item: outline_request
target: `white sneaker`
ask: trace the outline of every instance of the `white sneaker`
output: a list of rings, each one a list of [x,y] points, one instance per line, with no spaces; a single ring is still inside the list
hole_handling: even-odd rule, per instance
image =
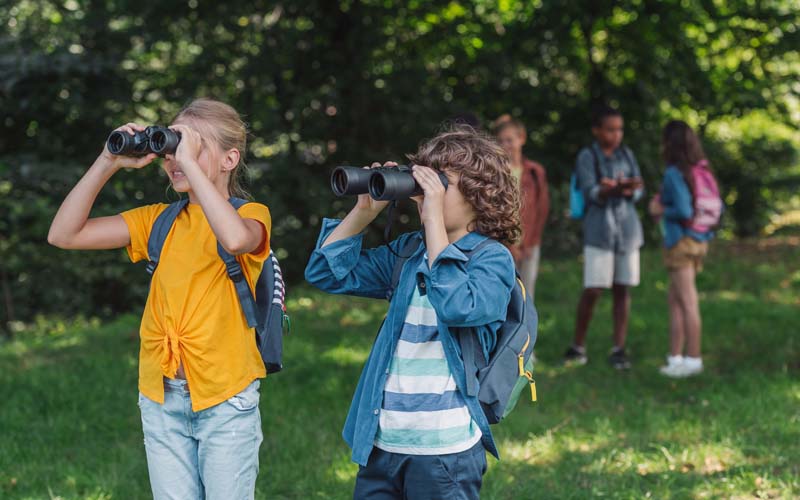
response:
[[[689,377],[701,374],[703,371],[703,363],[702,358],[693,358],[688,356],[683,358],[683,367],[682,369],[684,377]]]
[[[684,358],[680,355],[675,356],[667,356],[667,364],[659,368],[659,370],[662,375],[672,378],[681,378],[685,376],[683,373],[684,369]]]
[[[667,356],[667,365],[663,366],[659,370],[661,374],[671,378],[684,378],[698,375],[703,372],[703,365],[702,358],[697,358],[677,356]]]

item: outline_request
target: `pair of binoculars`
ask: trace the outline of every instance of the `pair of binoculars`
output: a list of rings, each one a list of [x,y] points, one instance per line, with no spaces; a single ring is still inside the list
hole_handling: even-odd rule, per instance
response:
[[[115,131],[110,134],[107,141],[107,148],[112,154],[117,155],[139,157],[154,153],[162,157],[168,154],[174,154],[181,139],[181,133],[165,127],[159,126],[149,126],[143,131],[135,131],[133,135],[123,131]]]
[[[423,195],[423,190],[411,174],[411,166],[401,165],[396,167],[378,167],[369,169],[347,166],[339,166],[333,172],[331,178],[331,187],[334,193],[338,196],[369,194],[374,200],[383,201],[392,201],[405,199],[414,196]],[[446,190],[448,186],[448,179],[442,172],[438,172],[440,179]]]

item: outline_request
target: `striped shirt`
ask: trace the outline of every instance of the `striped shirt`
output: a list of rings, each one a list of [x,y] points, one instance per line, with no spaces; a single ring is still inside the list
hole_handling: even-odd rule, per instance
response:
[[[420,295],[419,288],[415,287],[396,349],[390,364],[376,438],[374,443],[376,447],[389,452],[416,455],[437,455],[455,453],[469,449],[479,441],[482,435],[480,429],[472,419],[462,396],[458,390],[449,368],[437,328],[437,318],[436,313],[426,295]]]

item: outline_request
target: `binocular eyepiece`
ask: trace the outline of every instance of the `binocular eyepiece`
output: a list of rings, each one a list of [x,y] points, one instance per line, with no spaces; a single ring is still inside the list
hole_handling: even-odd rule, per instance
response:
[[[143,132],[135,131],[133,135],[123,131],[115,131],[111,133],[107,141],[107,147],[110,152],[115,155],[130,156],[139,157],[154,153],[162,157],[168,154],[174,154],[181,139],[181,133],[165,127],[157,126],[149,126]]]
[[[339,166],[333,172],[331,178],[331,187],[336,196],[357,195],[369,193],[372,198],[379,201],[391,201],[404,199],[414,196],[418,196],[424,194],[422,189],[411,174],[411,166],[400,165],[396,167],[378,167],[369,169],[347,166]],[[442,172],[438,172],[441,181],[446,189],[448,186],[448,179]]]

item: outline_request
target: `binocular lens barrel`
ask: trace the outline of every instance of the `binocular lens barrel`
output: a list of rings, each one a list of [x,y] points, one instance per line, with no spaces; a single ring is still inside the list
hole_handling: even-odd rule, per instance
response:
[[[389,167],[380,167],[369,169],[346,166],[339,166],[333,172],[331,178],[331,189],[337,196],[356,195],[369,193],[372,198],[379,201],[386,201],[399,200],[423,194],[422,189],[411,174],[411,168],[407,166]],[[447,178],[443,173],[439,172],[440,179],[445,188],[449,185]]]
[[[154,126],[150,126],[141,132],[137,131],[133,134],[118,130],[111,133],[107,140],[107,147],[110,153],[115,155],[132,156],[138,157],[153,153],[163,157],[167,154],[175,154],[178,145],[181,139],[181,134],[166,127]]]
[[[335,169],[331,178],[331,186],[333,191],[337,196],[356,195],[367,193],[370,177],[374,174],[372,170],[355,167],[341,166]]]
[[[122,132],[116,131],[111,133],[108,139],[107,143],[107,147],[109,151],[113,154],[118,155],[127,149],[126,146],[131,138],[132,140],[132,136]]]
[[[369,193],[372,198],[379,201],[387,201],[404,199],[423,194],[423,191],[409,171],[403,171],[396,169],[386,169],[374,172],[369,181]]]
[[[147,146],[147,136],[145,132],[138,132],[131,134],[121,131],[113,131],[110,135],[107,141],[107,147],[110,152],[115,155],[134,156],[145,156],[149,152]]]
[[[161,156],[168,154],[175,154],[178,145],[181,139],[180,133],[167,128],[158,128],[151,133],[150,140],[150,148],[152,152]]]

